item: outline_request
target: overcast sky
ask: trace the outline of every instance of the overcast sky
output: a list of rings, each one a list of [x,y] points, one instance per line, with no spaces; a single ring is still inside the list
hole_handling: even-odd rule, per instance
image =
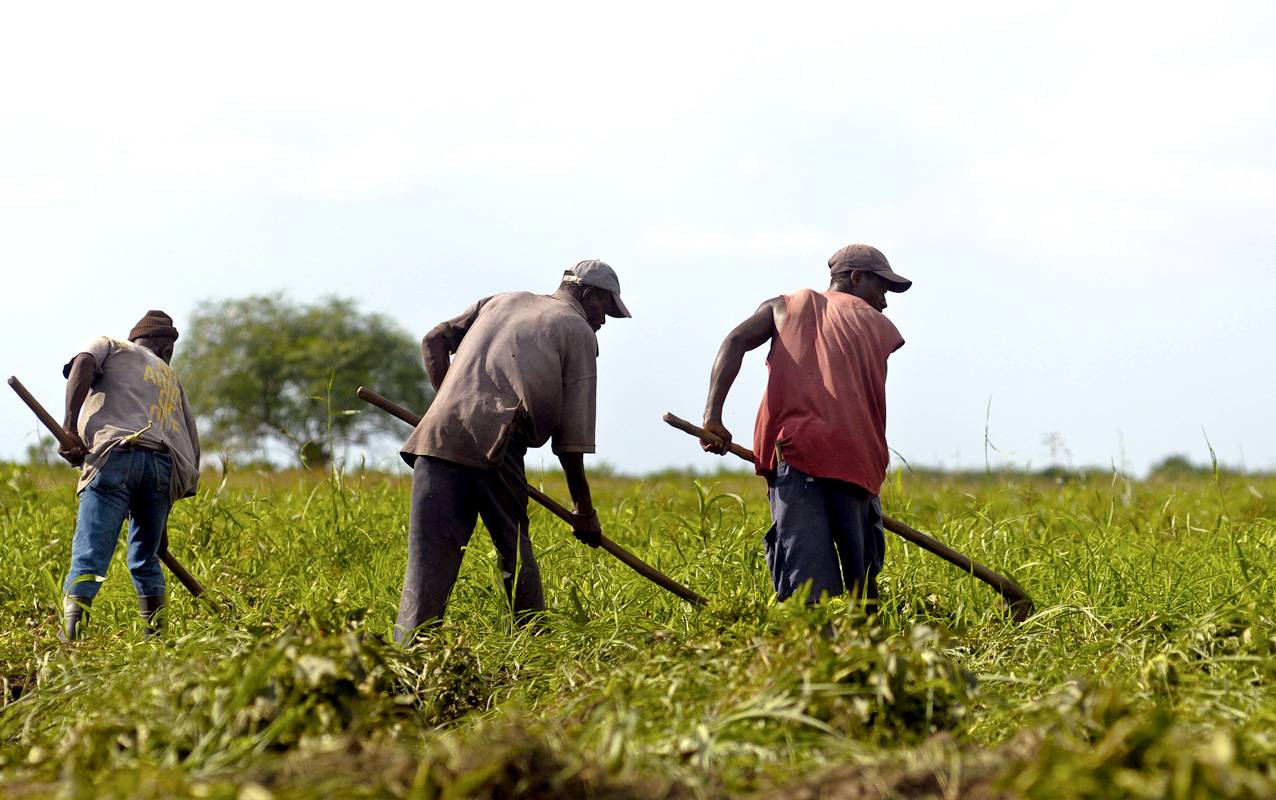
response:
[[[10,4],[0,16],[0,269],[3,273],[1,372],[17,375],[61,418],[61,365],[95,334],[123,336],[147,308],[166,309],[181,328],[201,300],[283,290],[302,302],[336,293],[397,319],[415,338],[480,297],[505,290],[552,291],[562,270],[581,258],[602,258],[617,268],[634,319],[610,322],[600,333],[599,459],[628,471],[717,463],[659,420],[665,409],[698,421],[712,360],[724,334],[765,299],[803,287],[826,288],[828,255],[850,241],[873,243],[916,285],[886,310],[908,342],[890,361],[888,440],[911,464],[984,467],[986,416],[993,463],[1120,465],[1139,473],[1170,452],[1208,461],[1207,437],[1225,463],[1276,469],[1273,301],[1276,295],[1276,3],[725,4],[652,3],[608,4],[251,4]],[[747,443],[766,376],[762,351],[752,353],[727,403],[727,425]],[[0,402],[0,458],[20,458],[37,433],[33,417],[12,396]],[[532,452],[530,467],[553,457]]]

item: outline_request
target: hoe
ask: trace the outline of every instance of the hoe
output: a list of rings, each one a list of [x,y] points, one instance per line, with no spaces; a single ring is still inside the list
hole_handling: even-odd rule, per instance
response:
[[[57,422],[16,377],[12,376],[6,381],[55,438],[64,449],[73,449],[77,444],[74,438]],[[160,560],[192,595],[197,598],[204,594],[204,586],[169,552],[167,530],[165,530],[160,547]]]
[[[962,553],[925,534],[887,515],[882,514],[884,527],[925,550],[945,560],[993,587],[1000,595],[1016,621],[1021,623],[1032,615],[1034,607],[1032,600],[1015,581],[992,570]],[[699,427],[670,413],[665,413],[662,420],[673,427],[708,441],[718,441],[716,437]],[[732,442],[729,449],[733,454],[754,464],[756,460],[754,452]]]
[[[691,589],[675,581],[607,537],[600,536],[600,547],[649,580],[694,605],[705,606],[708,600]],[[356,393],[358,397],[412,426],[419,424],[421,417],[364,387],[359,387]],[[531,498],[567,523],[572,524],[572,512],[535,487],[528,484],[527,488]]]

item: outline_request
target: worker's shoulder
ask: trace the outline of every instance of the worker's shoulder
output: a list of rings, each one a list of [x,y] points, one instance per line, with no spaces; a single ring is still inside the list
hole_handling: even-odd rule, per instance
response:
[[[537,316],[557,313],[564,304],[549,296],[523,291],[512,291],[493,295],[484,302],[483,312],[488,313],[497,312],[505,314]]]
[[[495,294],[490,296],[487,300],[488,304],[500,304],[525,302],[530,299],[540,296],[533,293],[524,291],[509,291]]]
[[[95,358],[95,373],[110,385],[131,383],[142,380],[154,382],[169,381],[176,383],[176,375],[170,366],[148,348],[129,341],[107,337],[101,337],[95,341],[99,345],[84,351]]]
[[[581,311],[569,303],[552,295],[537,294],[523,291],[514,291],[492,296],[485,305],[480,319],[486,319],[486,327],[494,332],[499,329],[507,332],[518,331],[535,331],[542,336],[552,333],[574,340],[580,339],[596,343],[595,334]]]
[[[776,300],[799,299],[813,299],[824,295],[824,293],[808,287],[804,287],[783,294],[774,299]]]
[[[109,340],[109,357],[103,367],[111,369],[124,370],[144,370],[148,368],[168,374],[173,374],[171,366],[156,354],[148,348],[130,341],[103,337]]]
[[[118,349],[131,346],[131,343],[106,335],[92,336],[87,340],[81,352],[91,353],[94,349],[100,349],[113,348]]]
[[[800,288],[779,295],[764,301],[761,307],[770,307],[782,311],[811,307],[825,302],[825,293],[809,288]]]
[[[554,295],[538,294],[527,292],[511,292],[507,302],[512,312],[522,314],[543,324],[559,326],[574,330],[582,329],[592,335],[593,331],[585,318],[583,310],[572,302]]]
[[[105,335],[92,337],[81,347],[78,355],[88,355],[94,358],[100,367],[107,358],[118,353],[129,351],[137,347],[130,342]]]
[[[865,331],[870,331],[878,340],[889,344],[889,350],[893,352],[903,345],[904,341],[901,334],[895,325],[885,314],[859,298],[853,298],[859,302],[849,306],[851,316],[855,321],[855,326]]]
[[[113,354],[122,354],[126,353],[132,355],[145,359],[150,358],[158,358],[148,349],[131,341],[105,336],[100,338],[110,350]]]

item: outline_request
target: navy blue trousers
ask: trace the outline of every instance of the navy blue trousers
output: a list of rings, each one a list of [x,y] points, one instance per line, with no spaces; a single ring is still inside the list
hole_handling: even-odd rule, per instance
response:
[[[849,592],[870,600],[877,600],[876,578],[882,567],[885,549],[884,532],[879,498],[860,486],[847,482],[810,476],[780,461],[775,475],[769,481],[769,497],[774,524],[765,536],[766,559],[778,599],[786,599],[805,583],[810,583],[809,602],[817,602],[822,595],[834,596]]]
[[[427,456],[418,456],[414,462],[408,542],[408,559],[395,632],[396,641],[403,644],[421,625],[442,619],[477,519],[481,516],[496,550],[507,600],[517,620],[545,608],[541,578],[529,538],[528,497],[523,460],[525,449],[511,445],[498,469],[486,470]]]

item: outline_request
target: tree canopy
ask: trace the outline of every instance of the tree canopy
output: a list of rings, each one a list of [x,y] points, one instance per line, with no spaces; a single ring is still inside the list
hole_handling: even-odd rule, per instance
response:
[[[201,427],[201,438],[211,445],[239,453],[267,453],[272,442],[290,451],[304,466],[326,463],[341,444],[362,444],[379,432],[402,434],[404,424],[367,406],[354,396],[358,385],[365,385],[421,411],[433,396],[422,366],[419,347],[415,339],[382,314],[360,312],[355,301],[331,296],[312,305],[298,305],[280,294],[204,302],[192,316],[179,343],[176,367]]]

